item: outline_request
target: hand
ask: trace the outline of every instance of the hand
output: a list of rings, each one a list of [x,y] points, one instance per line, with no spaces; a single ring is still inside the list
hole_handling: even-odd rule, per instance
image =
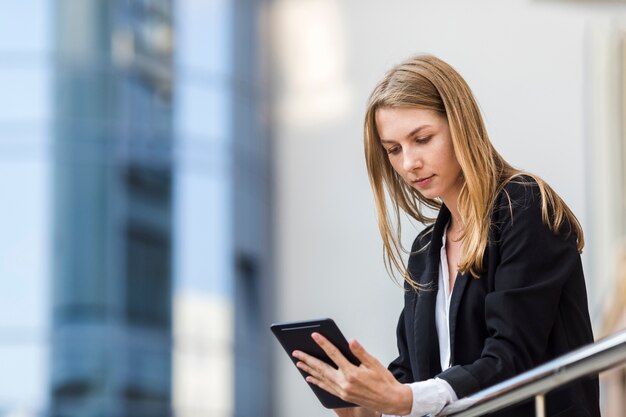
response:
[[[380,411],[385,414],[405,415],[410,413],[412,405],[412,392],[409,387],[397,381],[391,373],[376,359],[367,352],[356,340],[352,339],[349,344],[350,350],[360,360],[361,365],[355,366],[346,359],[337,348],[319,333],[313,333],[312,337],[339,369],[334,369],[332,366],[301,351],[294,351],[292,355],[298,359],[297,366],[310,375],[305,380],[345,400],[362,406],[368,409]]]

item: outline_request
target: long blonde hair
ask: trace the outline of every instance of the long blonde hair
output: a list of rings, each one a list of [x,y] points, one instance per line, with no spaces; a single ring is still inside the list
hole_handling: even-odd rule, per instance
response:
[[[395,271],[400,272],[405,281],[416,290],[420,287],[411,279],[401,255],[407,251],[401,246],[400,209],[416,220],[426,225],[435,221],[425,213],[425,208],[438,209],[442,206],[439,200],[426,198],[419,191],[405,183],[391,166],[387,153],[381,143],[375,121],[376,111],[381,108],[414,107],[436,111],[447,118],[456,157],[461,167],[463,183],[458,200],[459,213],[464,227],[461,240],[461,254],[459,269],[462,273],[469,272],[477,278],[482,270],[484,253],[487,246],[491,210],[497,195],[510,180],[523,175],[531,176],[537,183],[541,194],[543,222],[556,234],[566,221],[577,238],[577,246],[580,253],[584,245],[583,231],[577,219],[560,197],[540,177],[516,169],[507,163],[491,144],[477,103],[469,87],[460,75],[447,63],[431,55],[417,55],[392,68],[377,85],[370,96],[366,111],[364,129],[365,155],[369,178],[376,204],[378,225],[383,240],[385,265],[391,276],[395,277]],[[392,211],[388,209],[385,196],[386,189],[392,204]]]

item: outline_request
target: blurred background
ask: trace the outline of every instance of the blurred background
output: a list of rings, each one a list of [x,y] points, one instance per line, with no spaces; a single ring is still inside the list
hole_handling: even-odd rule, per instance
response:
[[[596,339],[626,325],[626,177],[624,167],[626,159],[626,1],[448,0],[436,1],[282,0],[4,0],[0,10],[0,416],[21,417],[49,416],[304,417],[334,415],[320,406],[269,331],[270,323],[332,316],[348,337],[356,337],[385,364],[396,356],[395,329],[404,294],[387,276],[363,157],[362,126],[365,103],[372,88],[388,68],[415,53],[432,53],[449,62],[466,78],[481,105],[494,146],[513,164],[542,176],[560,193],[582,222],[587,242],[583,257]],[[624,416],[624,370],[603,374],[603,407],[607,416]],[[403,239],[409,244],[421,226],[405,223]]]

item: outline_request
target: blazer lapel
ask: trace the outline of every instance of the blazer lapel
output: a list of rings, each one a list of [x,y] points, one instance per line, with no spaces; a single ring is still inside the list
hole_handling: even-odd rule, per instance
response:
[[[442,236],[443,230],[449,219],[450,214],[446,206],[442,205],[432,232],[430,244],[423,259],[426,263],[423,274],[417,278],[420,285],[427,286],[427,288],[419,291],[415,298],[414,313],[414,344],[417,350],[418,370],[417,380],[422,380],[430,378],[441,372],[438,341],[435,318],[436,299],[438,288],[438,279],[440,259],[440,251],[442,243]]]
[[[471,278],[471,274],[468,272],[462,274],[458,272],[451,295],[449,312],[450,346],[450,364],[454,364],[455,358],[454,354],[455,352],[455,342],[456,320],[463,294],[468,282]]]

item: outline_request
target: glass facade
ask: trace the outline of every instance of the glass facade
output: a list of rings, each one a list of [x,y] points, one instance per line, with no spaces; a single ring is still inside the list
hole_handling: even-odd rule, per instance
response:
[[[270,164],[271,149],[266,122],[261,20],[265,4],[261,1],[209,0],[84,0],[31,0],[1,6],[0,21],[0,103],[0,185],[4,206],[0,222],[0,365],[0,415],[42,416],[261,416],[272,416],[269,323],[271,301]]]
[[[172,121],[173,45],[172,9],[170,1],[112,2],[94,1],[78,2],[68,0],[55,2],[55,42],[56,58],[54,92],[54,203],[51,385],[51,414],[57,416],[170,416],[171,369],[172,219],[172,159],[173,135]]]

